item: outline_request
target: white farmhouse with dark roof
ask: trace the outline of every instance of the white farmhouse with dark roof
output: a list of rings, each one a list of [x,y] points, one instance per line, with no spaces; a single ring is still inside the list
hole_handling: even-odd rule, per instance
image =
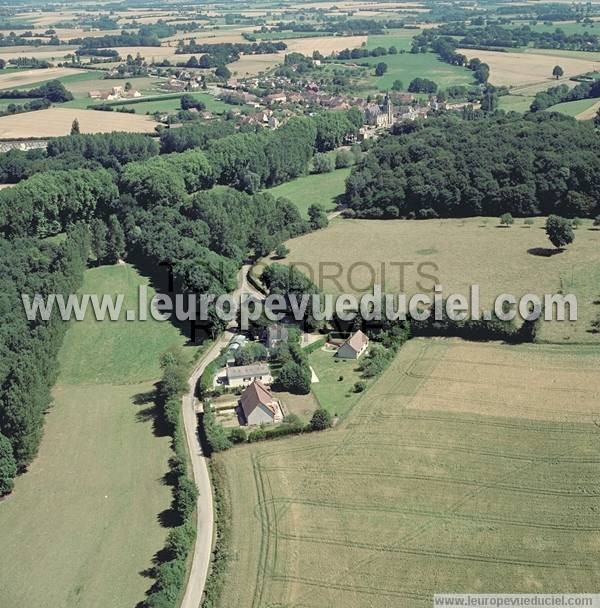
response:
[[[336,357],[346,359],[358,359],[367,349],[369,342],[368,337],[360,330],[358,330],[349,337],[338,349],[336,353]]]

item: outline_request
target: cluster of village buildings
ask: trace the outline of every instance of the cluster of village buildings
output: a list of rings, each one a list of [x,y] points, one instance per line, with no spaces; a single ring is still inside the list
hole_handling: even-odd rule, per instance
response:
[[[446,104],[440,101],[432,94],[425,103],[410,93],[391,92],[380,102],[340,93],[333,94],[321,88],[319,84],[308,79],[304,81],[292,83],[286,76],[267,75],[240,80],[231,77],[224,85],[205,84],[202,75],[197,74],[192,70],[182,69],[161,84],[161,88],[173,92],[184,92],[198,90],[203,88],[216,97],[232,101],[232,112],[241,114],[240,122],[244,124],[265,126],[271,129],[277,128],[283,120],[296,114],[299,106],[332,110],[344,110],[354,107],[359,109],[363,114],[366,127],[364,134],[368,136],[369,129],[388,128],[396,122],[424,118],[432,111],[447,108]],[[252,92],[260,89],[272,91],[264,96],[260,96]],[[242,112],[239,106],[252,107],[254,111]]]
[[[126,89],[125,86],[120,85],[118,86],[114,86],[107,90],[95,90],[89,91],[89,97],[92,99],[97,99],[109,101],[124,99],[134,99],[142,96],[140,92],[134,89]]]
[[[236,353],[249,341],[244,335],[239,334],[233,338],[228,347],[226,364],[224,368],[220,370],[215,379],[217,385],[221,384],[234,389],[244,387],[238,401],[239,413],[239,420],[244,424],[250,426],[277,423],[283,420],[285,407],[281,400],[276,397],[270,387],[274,380],[269,364],[265,362],[258,362],[247,365],[235,365]],[[366,352],[369,344],[369,339],[362,331],[358,330],[341,343],[332,356],[342,359],[357,360]],[[282,339],[286,339],[285,327],[280,325],[273,325],[267,329],[263,338],[266,346],[270,352]]]

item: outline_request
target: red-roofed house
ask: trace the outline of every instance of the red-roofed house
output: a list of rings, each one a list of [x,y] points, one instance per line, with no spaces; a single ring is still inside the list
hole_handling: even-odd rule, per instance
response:
[[[368,337],[360,330],[358,330],[347,339],[338,349],[335,357],[347,359],[358,359],[367,349],[369,342]]]
[[[245,418],[248,425],[257,425],[265,423],[273,423],[280,422],[283,418],[281,406],[278,400],[274,398],[270,390],[258,380],[255,380],[245,389],[240,398],[240,403]]]

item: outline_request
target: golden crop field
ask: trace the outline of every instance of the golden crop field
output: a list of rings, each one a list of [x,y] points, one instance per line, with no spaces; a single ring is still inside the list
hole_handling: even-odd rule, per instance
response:
[[[23,57],[34,58],[49,61],[61,61],[68,54],[72,54],[77,48],[76,46],[62,45],[58,47],[53,47],[43,46],[39,47],[23,46],[8,46],[2,48],[1,57],[7,62],[11,59],[17,59]]]
[[[345,37],[329,36],[324,37],[314,37],[290,39],[285,41],[288,47],[287,52],[298,52],[307,55],[311,55],[313,51],[317,50],[325,56],[329,55],[333,52],[338,52],[347,48],[357,48],[367,41],[367,36],[349,36]]]
[[[490,81],[493,85],[518,87],[529,84],[539,84],[539,90],[546,89],[557,81],[552,76],[552,68],[558,64],[563,68],[564,76],[558,82],[568,81],[570,77],[600,68],[600,62],[576,57],[558,57],[551,54],[517,53],[467,49],[457,49],[469,58],[477,57],[490,66]]]
[[[81,109],[52,107],[44,110],[0,117],[0,139],[14,139],[44,137],[55,137],[69,134],[73,121],[78,119],[81,133],[103,133],[115,131],[153,133],[157,124],[150,117],[146,116],[114,112],[105,112]]]
[[[17,87],[33,84],[41,81],[53,79],[86,72],[82,69],[55,67],[44,69],[35,69],[4,73],[0,73],[0,89],[11,89]]]
[[[430,606],[435,592],[586,592],[599,589],[600,529],[596,514],[600,506],[597,484],[598,457],[596,417],[600,394],[600,352],[598,348],[468,343],[457,340],[416,340],[406,344],[390,367],[361,399],[342,427],[328,432],[233,450],[217,458],[225,470],[226,486],[232,506],[232,542],[228,581],[220,606],[332,606],[381,608]],[[537,397],[533,402],[526,388],[533,382]]]
[[[444,288],[444,296],[459,292],[468,297],[470,284],[480,285],[482,306],[490,308],[496,297],[506,292],[518,297],[528,293],[538,294],[574,293],[578,300],[578,322],[542,322],[541,339],[551,341],[598,342],[600,334],[590,333],[590,323],[600,312],[600,234],[589,219],[575,232],[575,242],[566,250],[556,256],[544,230],[545,218],[535,218],[533,227],[525,226],[521,218],[510,228],[499,227],[497,218],[469,218],[416,221],[404,220],[334,220],[328,228],[290,240],[287,245],[291,251],[284,262],[296,265],[327,293],[360,293],[370,289],[373,284],[381,284],[384,292],[395,293],[403,291],[410,295],[432,290],[436,279]]]
[[[228,64],[228,67],[233,74],[241,77],[257,75],[283,63],[284,55],[277,53],[267,53],[258,55],[242,55],[239,60]]]

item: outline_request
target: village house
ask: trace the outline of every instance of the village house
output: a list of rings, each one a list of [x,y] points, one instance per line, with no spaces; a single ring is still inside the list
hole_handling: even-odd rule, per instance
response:
[[[281,422],[283,418],[282,408],[280,402],[276,399],[268,388],[259,380],[255,380],[245,389],[240,398],[240,404],[247,425],[255,425]]]
[[[338,358],[347,359],[358,359],[367,349],[369,342],[368,337],[360,330],[358,330],[349,337],[338,349],[335,356]]]
[[[123,86],[115,86],[108,90],[103,91],[97,90],[93,90],[88,93],[89,97],[93,99],[99,99],[108,101],[113,100],[133,98],[141,97],[141,93],[139,91],[131,89],[126,91]]]
[[[268,364],[264,363],[256,363],[251,365],[239,366],[233,366],[226,369],[227,384],[233,387],[246,386],[255,381],[258,380],[266,384],[271,384],[273,380]]]
[[[286,93],[280,92],[282,93],[275,93],[265,96],[263,99],[264,102],[270,105],[277,103],[285,103],[287,99]]]
[[[172,77],[165,84],[164,82],[164,87],[170,90],[175,91],[184,91],[187,85],[187,83],[176,78]]]

